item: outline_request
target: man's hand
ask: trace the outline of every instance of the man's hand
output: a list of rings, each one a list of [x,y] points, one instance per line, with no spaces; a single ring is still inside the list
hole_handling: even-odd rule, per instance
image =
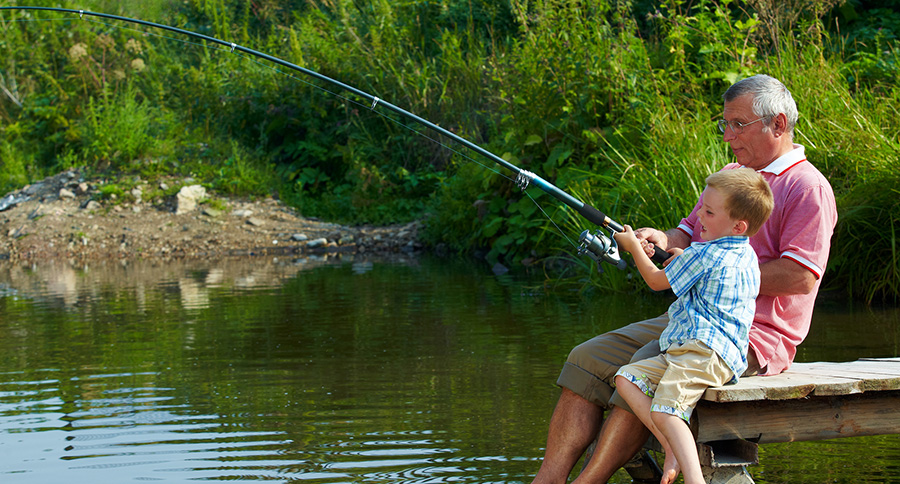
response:
[[[665,272],[655,266],[647,254],[645,245],[650,245],[646,240],[640,240],[630,226],[624,225],[624,232],[613,234],[619,248],[632,254],[635,264],[648,286],[652,289],[658,291],[670,288]]]
[[[617,243],[620,249],[627,251],[633,255],[638,251],[645,251],[642,245],[647,243],[638,238],[630,225],[624,225],[624,232],[614,233],[613,236]]]
[[[654,248],[657,246],[666,251],[669,246],[668,237],[666,233],[656,229],[648,227],[644,227],[635,231],[635,235],[642,243],[641,245],[645,253],[652,258],[655,252]]]
[[[630,226],[625,225],[625,232],[614,234],[614,237],[620,248],[630,253],[634,256],[636,249],[644,252],[650,260],[655,254],[655,247],[658,246],[664,249],[671,256],[662,263],[663,267],[667,266],[674,258],[683,252],[683,248],[676,245],[667,249],[666,248],[670,241],[668,233],[651,228],[641,228],[634,232]],[[676,231],[676,236],[683,233],[680,231]]]
[[[636,230],[635,234],[638,239],[644,241],[643,247],[646,254],[652,258],[655,251],[655,247],[659,247],[665,251],[671,253],[672,248],[686,249],[691,243],[690,237],[686,233],[681,230],[674,228],[664,232],[650,227],[646,227]]]

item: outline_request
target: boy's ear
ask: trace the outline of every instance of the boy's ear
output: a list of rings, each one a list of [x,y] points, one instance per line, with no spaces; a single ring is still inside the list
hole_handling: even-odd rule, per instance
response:
[[[747,221],[743,220],[738,220],[733,224],[732,231],[733,235],[743,235],[748,231],[749,225]]]

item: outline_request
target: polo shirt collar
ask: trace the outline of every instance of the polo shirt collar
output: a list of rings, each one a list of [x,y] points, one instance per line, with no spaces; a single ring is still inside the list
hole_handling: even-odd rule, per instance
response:
[[[789,169],[799,163],[806,160],[805,153],[805,148],[801,145],[797,144],[793,144],[793,150],[783,155],[775,160],[765,167],[757,171],[771,173],[777,176],[781,175]]]
[[[692,242],[692,244],[690,245],[705,244],[722,246],[725,248],[733,248],[745,245],[749,245],[749,238],[746,236],[724,236],[710,241]]]

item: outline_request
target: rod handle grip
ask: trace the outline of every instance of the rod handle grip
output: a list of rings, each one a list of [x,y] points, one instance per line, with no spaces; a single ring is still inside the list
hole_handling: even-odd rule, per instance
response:
[[[654,246],[654,253],[651,259],[659,263],[662,263],[671,257],[669,253],[657,246]]]

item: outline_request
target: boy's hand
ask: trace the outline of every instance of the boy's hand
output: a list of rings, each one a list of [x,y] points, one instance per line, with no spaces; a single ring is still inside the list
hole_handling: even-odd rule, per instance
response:
[[[623,232],[612,234],[619,247],[619,248],[632,254],[635,263],[641,275],[650,288],[657,291],[667,289],[670,287],[664,270],[658,268],[646,254],[644,245],[650,243],[645,240],[639,239],[631,227],[625,224]]]
[[[666,251],[672,256],[662,263],[663,267],[667,267],[675,258],[681,255],[684,251],[683,249],[677,248],[672,248]]]
[[[633,254],[637,251],[643,251],[642,243],[647,243],[639,240],[636,236],[631,226],[627,225],[624,225],[624,232],[614,233],[613,236],[617,243],[619,248]]]
[[[642,243],[641,245],[645,253],[651,258],[654,256],[655,251],[655,247],[659,247],[664,250],[668,249],[669,243],[668,238],[665,232],[649,227],[644,227],[635,231],[636,236]]]

